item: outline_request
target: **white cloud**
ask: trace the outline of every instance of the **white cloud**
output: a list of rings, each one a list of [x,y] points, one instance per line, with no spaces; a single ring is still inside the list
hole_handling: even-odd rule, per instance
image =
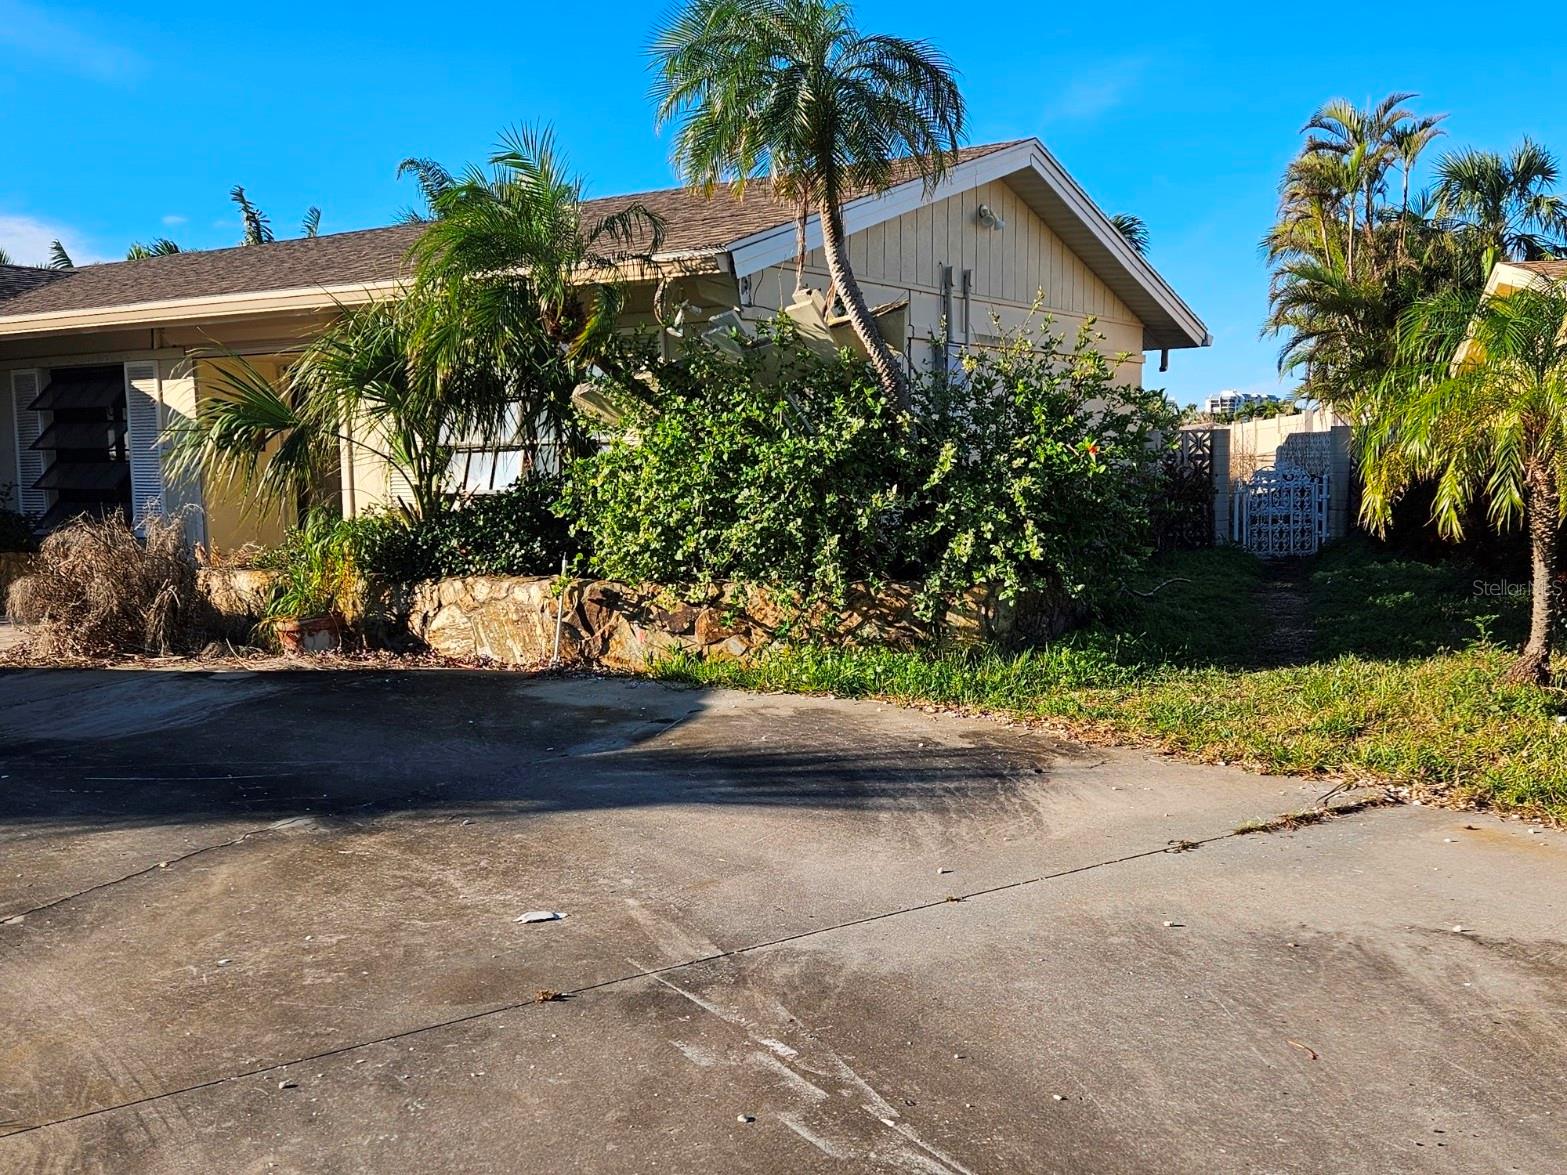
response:
[[[93,17],[86,13],[73,14],[68,20],[62,14],[19,0],[0,0],[0,48],[6,56],[31,57],[78,75],[100,81],[121,81],[142,72],[145,62],[138,53],[126,46],[101,38],[89,29]]]
[[[27,216],[0,213],[0,245],[15,264],[23,265],[44,264],[48,263],[51,241],[59,240],[75,263],[80,265],[108,259],[90,248],[86,240],[72,228]]]
[[[1042,116],[1046,123],[1079,122],[1092,121],[1127,101],[1139,86],[1150,64],[1147,57],[1131,57],[1100,62],[1092,70],[1067,79],[1052,101],[1048,102]]]
[[[162,223],[166,226],[173,227],[185,224],[188,219],[186,216],[175,214],[170,214],[162,217]]]

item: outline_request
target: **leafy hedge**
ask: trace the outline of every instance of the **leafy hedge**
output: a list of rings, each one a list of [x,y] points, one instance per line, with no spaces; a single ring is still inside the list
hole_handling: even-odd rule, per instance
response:
[[[831,600],[851,581],[902,579],[920,584],[923,611],[975,583],[994,584],[1007,599],[1035,589],[1090,602],[1117,587],[1148,553],[1150,503],[1158,494],[1157,437],[1173,437],[1174,412],[1160,394],[1115,388],[1114,369],[1087,330],[1066,342],[1045,326],[1010,336],[997,348],[967,354],[959,371],[917,375],[907,419],[889,406],[866,365],[848,356],[818,357],[780,332],[739,353],[698,347],[678,361],[653,364],[651,376],[611,387],[626,412],[625,430],[599,453],[569,467],[562,508],[593,551],[591,566],[606,577],[636,582],[705,584],[729,580],[760,582]]]
[[[363,572],[385,582],[408,582],[456,576],[522,574],[545,574],[558,570],[562,554],[580,551],[580,543],[570,538],[565,521],[556,513],[561,483],[546,477],[526,477],[502,492],[472,497],[448,510],[415,522],[389,512],[366,515],[345,524],[350,530],[357,563]]]

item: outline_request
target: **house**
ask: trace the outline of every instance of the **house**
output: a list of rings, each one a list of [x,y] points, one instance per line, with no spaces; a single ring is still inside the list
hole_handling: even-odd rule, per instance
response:
[[[16,506],[52,525],[80,510],[123,507],[139,520],[146,510],[192,506],[192,538],[220,548],[278,539],[288,519],[258,512],[228,485],[178,485],[165,475],[159,432],[210,393],[226,355],[241,355],[261,371],[275,373],[344,306],[396,294],[408,277],[406,257],[421,228],[407,225],[57,271],[0,266],[0,485],[14,484]],[[1021,324],[1038,297],[1064,330],[1093,318],[1126,383],[1141,383],[1145,354],[1208,345],[1204,324],[1115,227],[1037,139],[966,148],[934,191],[915,178],[845,205],[850,261],[871,303],[893,309],[879,320],[912,365],[941,362],[940,346],[984,346],[1001,326]],[[722,191],[709,200],[681,188],[594,200],[583,211],[593,219],[640,201],[665,221],[665,241],[649,262],[623,274],[630,322],[652,322],[656,310],[678,305],[684,321],[698,324],[724,312],[759,320],[789,307],[795,291],[796,228],[790,207],[774,200],[765,185],[752,185],[739,200]],[[388,502],[388,473],[361,450],[346,447],[337,489],[346,515]],[[807,231],[806,280],[820,289],[829,285],[817,221]]]
[[[1539,261],[1503,261],[1495,264],[1489,277],[1484,291],[1487,296],[1504,296],[1518,289],[1542,287],[1550,283],[1567,281],[1567,259],[1552,259]]]

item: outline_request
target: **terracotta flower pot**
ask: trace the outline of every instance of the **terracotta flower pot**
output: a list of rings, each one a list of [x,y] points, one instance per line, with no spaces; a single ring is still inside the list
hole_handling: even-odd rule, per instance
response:
[[[286,654],[318,653],[336,650],[341,646],[342,634],[342,620],[335,614],[315,617],[284,619],[276,622],[275,631],[280,646]]]

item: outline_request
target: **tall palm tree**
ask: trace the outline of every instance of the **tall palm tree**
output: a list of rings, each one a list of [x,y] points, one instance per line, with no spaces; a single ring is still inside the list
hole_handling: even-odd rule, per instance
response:
[[[1396,496],[1414,480],[1435,479],[1434,519],[1446,537],[1462,538],[1464,518],[1477,496],[1485,499],[1494,526],[1527,525],[1531,550],[1531,622],[1529,639],[1509,675],[1513,680],[1549,683],[1553,625],[1557,619],[1558,534],[1564,515],[1563,487],[1567,485],[1567,285],[1558,283],[1480,299],[1452,290],[1418,303],[1407,316],[1400,336],[1399,359],[1366,409],[1362,446],[1365,518],[1376,528],[1386,528]]]
[[[164,256],[182,253],[181,247],[173,241],[167,238],[157,238],[146,244],[139,242],[133,243],[127,252],[126,260],[139,260],[157,256]]]
[[[1145,222],[1137,215],[1126,213],[1117,213],[1109,217],[1112,224],[1139,255],[1146,255],[1149,244],[1149,233]]]
[[[56,239],[50,242],[50,256],[48,264],[49,268],[60,270],[67,270],[75,268],[74,262],[60,240]]]
[[[405,159],[398,172],[416,177],[429,210],[413,217],[429,224],[410,251],[415,276],[413,298],[424,318],[418,344],[442,373],[490,371],[496,380],[510,385],[528,427],[569,442],[576,434],[569,395],[595,362],[605,361],[625,297],[619,275],[628,264],[647,261],[663,242],[663,222],[638,202],[598,218],[587,214],[582,180],[571,172],[547,128],[507,131],[485,170],[473,166],[457,177],[429,160]]]
[[[1527,137],[1506,156],[1476,149],[1447,154],[1440,162],[1436,191],[1440,209],[1470,222],[1487,252],[1486,268],[1498,260],[1536,260],[1562,252],[1567,234],[1567,198],[1549,192],[1559,177],[1559,166],[1553,154]]]
[[[301,222],[301,232],[303,237],[308,238],[318,237],[322,212],[318,206],[310,206]]]
[[[1433,141],[1444,133],[1439,124],[1445,119],[1446,115],[1418,116],[1410,115],[1407,120],[1391,128],[1388,137],[1400,171],[1401,182],[1399,260],[1403,261],[1407,255],[1406,246],[1407,240],[1406,229],[1411,207],[1411,188],[1414,169],[1420,157]]]
[[[814,213],[820,217],[824,252],[833,284],[888,396],[907,404],[907,381],[898,359],[880,333],[849,263],[841,208],[850,198],[886,189],[907,173],[920,176],[929,190],[943,177],[964,133],[965,109],[949,59],[927,42],[859,32],[848,5],[837,0],[690,0],[657,31],[652,47],[657,77],[653,89],[659,125],[678,124],[672,156],[684,182],[709,194],[721,183],[731,182],[738,198],[750,181],[767,178],[776,197],[795,209],[799,227]]]
[[[1362,110],[1345,99],[1333,99],[1319,108],[1303,129],[1308,135],[1304,153],[1335,156],[1347,166],[1351,237],[1357,217],[1364,233],[1375,229],[1377,199],[1384,194],[1387,173],[1397,159],[1396,134],[1415,117],[1402,105],[1416,94],[1395,91],[1375,105]]]
[[[13,263],[9,254],[3,247],[0,247],[0,265],[12,265]]]

